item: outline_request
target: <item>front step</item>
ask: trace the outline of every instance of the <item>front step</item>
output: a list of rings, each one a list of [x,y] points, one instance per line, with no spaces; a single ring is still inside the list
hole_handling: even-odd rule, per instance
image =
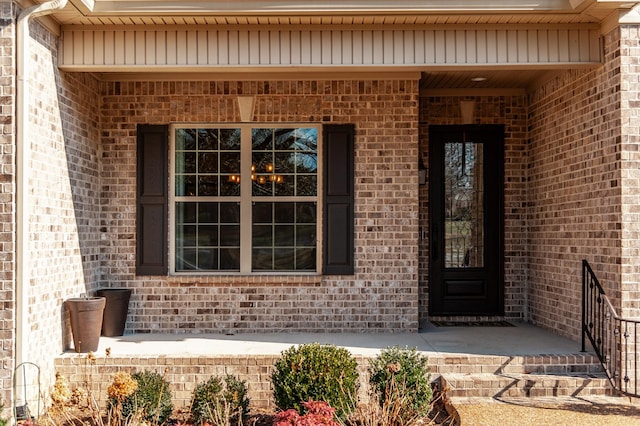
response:
[[[544,355],[510,356],[468,355],[438,355],[429,357],[429,365],[433,373],[446,374],[456,373],[467,374],[485,373],[496,374],[508,374],[512,373],[523,374],[531,374],[572,375],[579,374],[599,376],[603,374],[603,370],[596,355],[585,353],[576,354]]]
[[[613,391],[596,356],[588,353],[577,353],[575,354],[540,355],[511,356],[463,355],[456,356],[442,355],[430,357],[430,364],[433,373],[442,375],[448,386],[450,396],[470,398],[479,397],[539,397],[562,396],[611,396]]]
[[[503,373],[499,374],[483,373],[464,374],[460,373],[450,373],[442,375],[447,384],[449,396],[453,398],[471,398],[482,397],[486,398],[515,397],[548,397],[571,396],[609,396],[613,393],[609,382],[604,375],[591,375],[577,374],[567,375],[533,374]]]

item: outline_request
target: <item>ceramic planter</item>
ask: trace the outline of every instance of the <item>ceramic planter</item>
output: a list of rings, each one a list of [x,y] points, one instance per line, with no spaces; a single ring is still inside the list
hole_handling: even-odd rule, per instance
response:
[[[69,311],[75,351],[81,353],[95,352],[98,347],[102,324],[103,314],[106,302],[105,297],[90,297],[88,298],[76,298],[68,299],[65,303]]]

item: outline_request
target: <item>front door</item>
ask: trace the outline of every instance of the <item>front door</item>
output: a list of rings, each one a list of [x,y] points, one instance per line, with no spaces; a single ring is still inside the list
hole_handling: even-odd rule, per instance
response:
[[[503,288],[503,158],[504,136],[503,125],[459,125],[455,126],[429,126],[429,194],[430,250],[429,315],[469,316],[474,315],[504,315]]]

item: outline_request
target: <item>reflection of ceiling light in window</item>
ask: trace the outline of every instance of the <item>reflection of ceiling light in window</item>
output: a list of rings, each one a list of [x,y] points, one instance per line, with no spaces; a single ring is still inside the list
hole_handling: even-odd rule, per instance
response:
[[[487,78],[485,77],[474,77],[470,79],[472,80],[470,81],[477,82],[483,82],[487,80]]]

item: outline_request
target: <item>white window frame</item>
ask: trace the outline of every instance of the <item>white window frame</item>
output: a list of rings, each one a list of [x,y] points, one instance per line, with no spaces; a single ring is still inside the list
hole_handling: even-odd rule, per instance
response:
[[[169,233],[169,275],[205,275],[209,276],[222,275],[248,275],[252,276],[263,275],[322,275],[323,234],[323,169],[322,126],[317,124],[307,123],[176,123],[169,126],[170,136],[169,171]],[[177,129],[188,129],[210,128],[223,129],[241,129],[241,145],[240,196],[212,197],[198,197],[198,201],[209,202],[231,202],[236,201],[240,203],[240,271],[206,271],[202,270],[186,271],[176,271],[175,259],[176,247],[176,203],[182,201],[183,197],[177,197],[175,193],[176,166],[175,162],[176,148],[175,134]],[[253,197],[251,176],[252,172],[252,128],[280,128],[285,129],[308,128],[316,128],[318,137],[317,146],[317,192],[315,196],[291,196]],[[316,271],[252,271],[252,204],[259,201],[270,202],[315,202],[317,207],[316,214]]]

